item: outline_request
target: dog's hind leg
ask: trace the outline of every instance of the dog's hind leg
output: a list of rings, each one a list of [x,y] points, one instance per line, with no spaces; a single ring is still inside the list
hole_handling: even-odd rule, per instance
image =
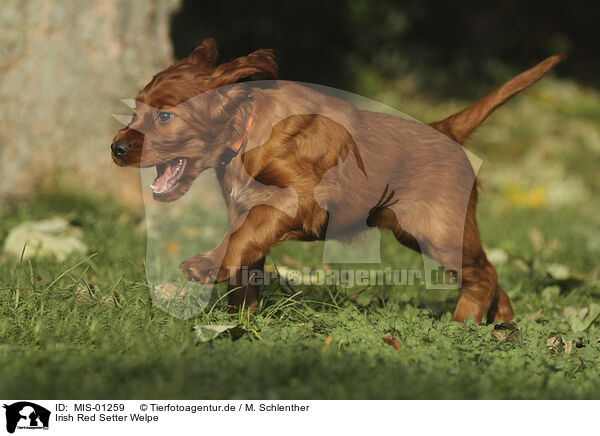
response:
[[[488,320],[492,320],[498,322],[507,322],[511,320],[514,316],[514,312],[512,308],[510,303],[510,299],[503,289],[498,285],[498,297],[488,312],[487,317]]]
[[[456,321],[463,322],[469,316],[475,319],[476,323],[481,321],[485,315],[487,319],[488,315],[495,316],[494,309],[497,305],[501,288],[498,283],[496,271],[487,259],[481,247],[475,256],[468,255],[464,256],[463,264],[459,273],[461,284],[458,303],[453,318]],[[494,319],[488,319],[489,323]]]
[[[480,322],[485,316],[488,322],[497,321],[509,321],[514,315],[509,299],[498,283],[496,271],[487,258],[481,244],[475,217],[474,196],[468,209],[464,227],[464,239],[456,236],[460,234],[458,224],[451,226],[436,226],[432,231],[430,227],[419,241],[413,235],[402,228],[393,210],[389,209],[384,209],[371,216],[368,222],[369,225],[392,230],[398,241],[404,245],[418,252],[424,253],[438,262],[447,270],[455,271],[461,283],[458,302],[453,319],[462,322],[469,316]],[[424,223],[432,221],[422,216],[419,221]]]
[[[458,302],[453,319],[457,321],[464,321],[467,316],[472,316],[478,323],[485,316],[488,322],[498,321],[503,322],[511,320],[514,315],[509,298],[499,284],[495,268],[489,261],[482,246],[476,219],[476,204],[477,192],[475,187],[470,197],[466,213],[462,246],[462,255],[461,268],[458,272],[458,276],[461,281],[461,285]],[[446,267],[447,259],[437,259]],[[448,269],[454,269],[452,265]]]
[[[481,244],[475,217],[474,197],[472,197],[467,211],[462,244],[456,246],[457,238],[452,235],[434,234],[432,238],[424,242],[425,252],[449,270],[455,270],[460,283],[459,298],[453,319],[462,323],[469,315],[479,323],[486,316],[487,322],[500,321],[509,321],[514,315],[508,297],[504,292],[498,282],[496,270],[488,260]],[[450,233],[455,234],[456,229]]]

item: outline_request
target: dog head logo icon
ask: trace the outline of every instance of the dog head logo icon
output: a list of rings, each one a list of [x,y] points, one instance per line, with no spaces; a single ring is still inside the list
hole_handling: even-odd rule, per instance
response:
[[[9,433],[14,433],[17,428],[22,429],[47,429],[49,425],[49,421],[51,412],[45,408],[34,403],[22,401],[3,406],[6,410],[6,428]]]

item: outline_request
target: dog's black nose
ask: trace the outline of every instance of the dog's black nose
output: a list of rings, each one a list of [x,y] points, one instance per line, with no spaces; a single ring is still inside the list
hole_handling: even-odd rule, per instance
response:
[[[122,140],[120,140],[113,143],[112,142],[111,149],[113,154],[116,158],[120,158],[124,156],[128,151],[130,147],[130,145],[126,142]]]

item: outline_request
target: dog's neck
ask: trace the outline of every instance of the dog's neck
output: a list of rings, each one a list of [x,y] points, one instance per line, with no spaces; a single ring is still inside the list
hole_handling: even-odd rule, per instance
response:
[[[309,88],[290,82],[279,82],[279,86],[273,89],[263,90],[255,90],[249,102],[253,106],[247,119],[245,133],[234,145],[231,152],[238,148],[227,164],[216,167],[217,176],[226,200],[235,203],[243,203],[249,188],[262,171],[258,154],[251,151],[258,147],[266,146],[273,132],[273,127],[283,120],[295,115],[303,115],[312,114],[325,116],[345,126],[353,126],[359,111],[353,105],[339,99],[318,92]]]
[[[253,123],[255,112],[255,106],[253,105],[251,112],[246,122],[243,134],[242,134],[241,138],[234,142],[231,147],[227,148],[221,157],[221,160],[218,167],[223,167],[228,165],[233,159],[237,157],[242,147],[244,146],[248,139],[248,133]]]

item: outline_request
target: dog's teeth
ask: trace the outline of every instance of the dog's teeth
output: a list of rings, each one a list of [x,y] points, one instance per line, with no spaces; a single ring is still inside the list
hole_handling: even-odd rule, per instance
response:
[[[150,186],[155,194],[163,194],[172,190],[178,183],[179,178],[182,174],[185,163],[185,159],[181,158],[176,158],[164,164],[164,167],[161,173],[157,165],[157,176],[153,183]]]

